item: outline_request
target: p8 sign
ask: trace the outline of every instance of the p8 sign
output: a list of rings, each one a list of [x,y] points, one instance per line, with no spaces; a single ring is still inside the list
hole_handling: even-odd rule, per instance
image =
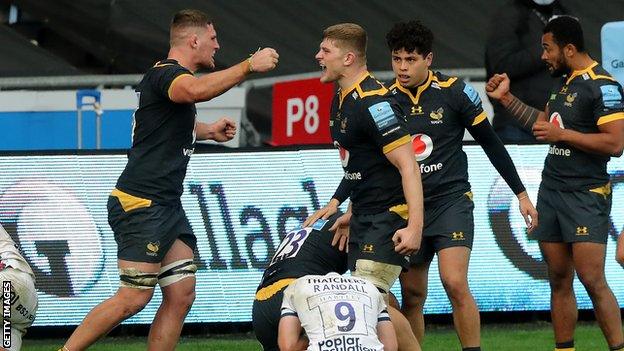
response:
[[[331,143],[331,138],[329,130],[329,113],[331,101],[334,93],[334,88],[332,84],[321,84],[318,78],[278,83],[273,86],[273,100],[272,139],[271,144],[276,145],[317,144]]]

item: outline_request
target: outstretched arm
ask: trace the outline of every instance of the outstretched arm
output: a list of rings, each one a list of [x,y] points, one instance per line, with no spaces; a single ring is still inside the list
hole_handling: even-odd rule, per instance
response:
[[[198,78],[189,74],[181,76],[173,82],[169,90],[169,96],[172,101],[178,103],[193,103],[210,100],[213,98],[222,94],[245,79],[248,75],[254,72],[266,72],[275,68],[278,62],[279,56],[275,50],[271,48],[264,48],[253,55],[248,59],[227,69],[204,75]]]

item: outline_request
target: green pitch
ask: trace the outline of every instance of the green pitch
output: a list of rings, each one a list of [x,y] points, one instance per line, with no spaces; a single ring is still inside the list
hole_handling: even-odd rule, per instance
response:
[[[524,350],[537,351],[550,351],[554,349],[552,332],[549,324],[542,322],[532,324],[486,325],[482,327],[482,350],[487,351],[520,351]],[[243,336],[223,336],[206,338],[196,337],[183,337],[175,350],[182,351],[257,351],[262,349],[251,334]],[[423,347],[423,351],[456,351],[461,349],[454,330],[447,326],[441,327],[435,326],[428,329]],[[595,323],[580,323],[577,328],[576,335],[576,351],[586,351],[609,350],[599,329]],[[134,337],[130,338],[106,338],[88,350],[96,351],[134,351],[145,350],[146,342],[146,337]],[[22,351],[44,351],[57,350],[62,344],[64,340],[24,340]]]

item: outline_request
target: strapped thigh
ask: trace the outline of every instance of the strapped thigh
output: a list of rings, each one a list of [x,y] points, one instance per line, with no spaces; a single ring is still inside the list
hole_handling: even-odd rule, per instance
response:
[[[184,260],[179,260],[162,267],[158,275],[158,282],[161,287],[167,286],[177,282],[183,279],[194,276],[197,270],[197,266],[194,264],[192,259],[182,259]]]
[[[143,272],[133,267],[128,268],[120,268],[120,281],[121,287],[124,287],[138,289],[153,289],[156,285],[158,281],[157,273]]]

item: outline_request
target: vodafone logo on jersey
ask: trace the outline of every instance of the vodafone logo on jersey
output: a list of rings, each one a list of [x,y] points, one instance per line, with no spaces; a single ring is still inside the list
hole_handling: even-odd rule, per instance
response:
[[[347,167],[349,160],[349,151],[344,148],[336,141],[335,143],[334,141],[334,146],[336,146],[338,148],[342,166],[345,168]]]
[[[412,136],[412,145],[415,156],[418,161],[426,160],[425,159],[430,156],[433,150],[433,142],[431,138],[427,135],[422,133]]]
[[[557,112],[553,112],[550,117],[550,118],[549,122],[562,129],[565,129],[561,115]]]

